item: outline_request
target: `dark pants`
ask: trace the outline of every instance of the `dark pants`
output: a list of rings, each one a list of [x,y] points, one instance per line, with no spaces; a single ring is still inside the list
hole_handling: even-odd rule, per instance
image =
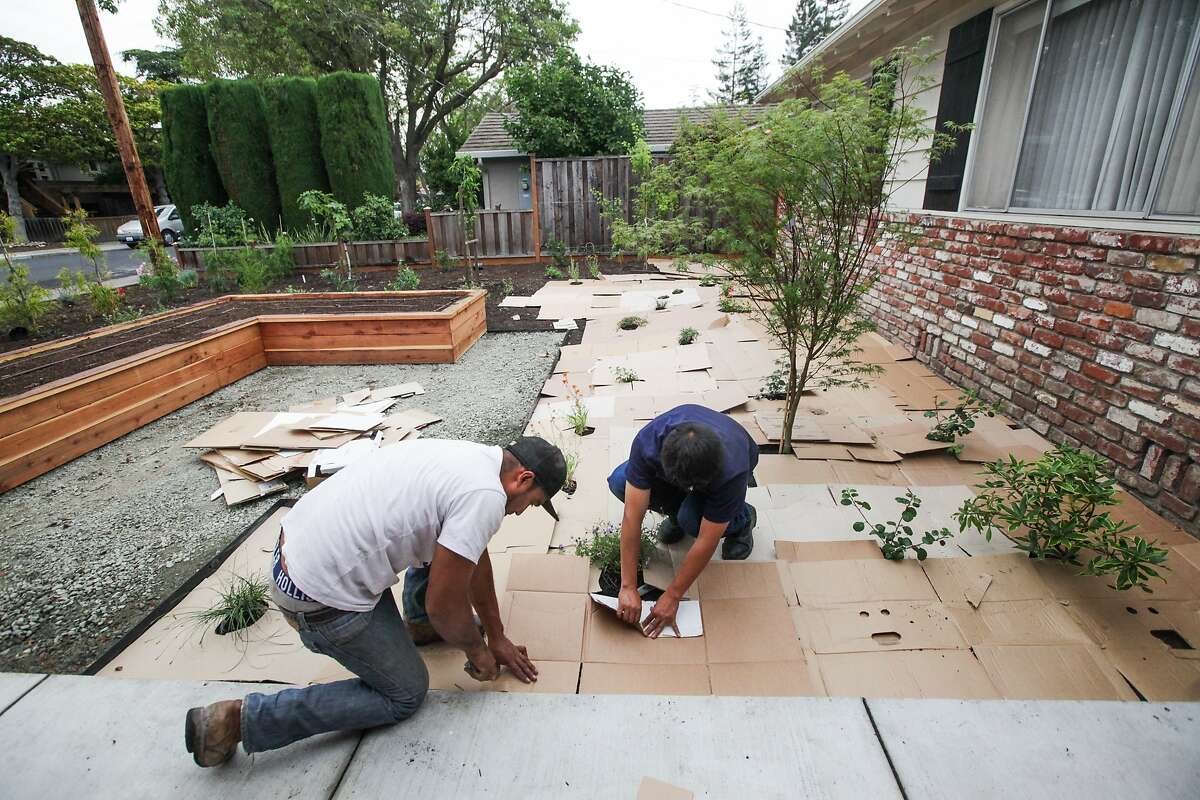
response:
[[[699,533],[703,509],[707,498],[705,494],[696,492],[690,493],[664,481],[654,481],[650,488],[650,510],[670,518],[689,536],[696,538]],[[627,480],[626,474],[628,462],[624,462],[616,468],[608,478],[609,489],[614,495],[624,503]],[[742,506],[730,521],[725,533],[726,536],[740,534],[750,522],[750,507],[744,502]]]

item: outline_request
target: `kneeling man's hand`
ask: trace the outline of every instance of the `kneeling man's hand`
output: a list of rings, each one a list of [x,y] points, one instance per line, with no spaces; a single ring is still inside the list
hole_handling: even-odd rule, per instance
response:
[[[521,645],[516,645],[506,637],[500,635],[489,642],[488,648],[496,663],[509,668],[518,679],[525,683],[536,682],[538,670],[528,655],[526,647]]]
[[[668,593],[664,593],[658,599],[643,624],[643,632],[650,638],[658,638],[661,633],[669,629],[673,629],[677,637],[680,635],[676,619],[679,604],[679,600]]]

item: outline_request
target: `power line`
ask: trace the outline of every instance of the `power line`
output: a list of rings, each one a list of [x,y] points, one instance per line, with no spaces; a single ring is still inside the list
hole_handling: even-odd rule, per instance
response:
[[[706,9],[693,6],[674,0],[661,0],[661,2],[681,8],[730,21],[734,21],[734,17],[730,14],[716,12]],[[786,32],[787,28],[760,23],[748,19],[744,19],[747,24],[766,29]]]

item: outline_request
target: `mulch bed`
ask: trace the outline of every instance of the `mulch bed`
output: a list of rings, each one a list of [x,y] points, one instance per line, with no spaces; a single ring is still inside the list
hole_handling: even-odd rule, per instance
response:
[[[247,303],[233,302],[84,341],[0,365],[0,395],[9,396],[91,368],[162,345],[186,341],[210,329],[250,315],[277,313],[335,313],[439,311],[453,303],[453,298],[422,297],[378,299],[317,300],[299,293],[282,295],[278,301]],[[543,267],[535,265],[491,265],[477,271],[476,282],[488,291],[486,302],[487,328],[490,332],[553,330],[553,321],[537,320],[530,309],[500,308],[499,303],[507,294],[529,296],[546,284]],[[0,353],[51,340],[76,336],[104,326],[103,322],[90,317],[85,301],[69,306],[59,306],[42,321],[42,334],[15,340],[6,336],[0,340]],[[455,290],[463,288],[464,272],[459,269],[418,268],[421,290]],[[270,288],[268,292],[300,289],[309,292],[335,291],[333,284],[314,273],[304,273]],[[355,275],[359,291],[383,291],[394,278],[394,271],[365,269]],[[126,306],[151,314],[159,311],[152,294],[141,286],[129,286],[125,293]],[[173,307],[190,305],[220,295],[203,286],[185,291]],[[654,271],[643,263],[602,263],[604,274],[624,274]],[[578,343],[583,329],[568,333],[566,343]]]

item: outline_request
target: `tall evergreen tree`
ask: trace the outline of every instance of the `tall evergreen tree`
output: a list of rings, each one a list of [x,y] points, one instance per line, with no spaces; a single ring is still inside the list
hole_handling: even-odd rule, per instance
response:
[[[792,20],[787,30],[784,56],[781,60],[782,66],[786,68],[796,63],[830,33],[838,27],[846,13],[846,0],[798,0]]]
[[[714,103],[728,104],[753,103],[755,98],[766,86],[766,54],[761,36],[755,36],[751,32],[740,0],[735,3],[729,16],[730,24],[724,33],[724,42],[718,50],[718,58],[713,60],[717,73],[718,88],[710,93],[710,98]]]

